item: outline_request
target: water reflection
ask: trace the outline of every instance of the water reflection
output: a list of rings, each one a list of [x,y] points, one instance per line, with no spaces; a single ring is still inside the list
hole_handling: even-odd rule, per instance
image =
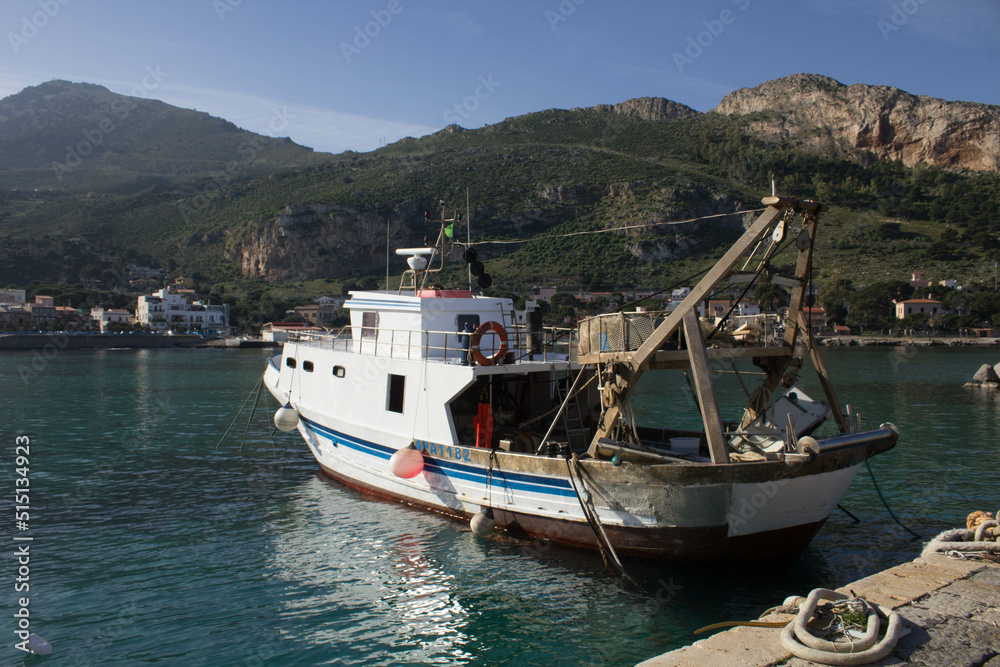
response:
[[[419,664],[463,664],[472,656],[462,648],[470,641],[466,630],[469,614],[456,595],[455,575],[444,570],[430,546],[436,538],[434,532],[420,529],[439,520],[396,506],[387,506],[352,495],[320,477],[314,477],[297,488],[288,511],[295,516],[295,523],[274,540],[271,560],[274,571],[290,585],[285,600],[285,614],[295,618],[313,617],[306,639],[317,644],[333,643],[376,662],[389,654]]]

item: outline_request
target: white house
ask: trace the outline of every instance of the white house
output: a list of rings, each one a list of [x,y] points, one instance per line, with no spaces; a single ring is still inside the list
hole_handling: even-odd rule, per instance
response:
[[[93,321],[98,325],[102,333],[107,331],[108,324],[112,322],[127,323],[133,321],[133,315],[126,310],[118,309],[106,309],[102,307],[95,307],[91,309],[90,316]]]
[[[139,296],[137,302],[136,321],[150,327],[153,332],[173,331],[178,332],[196,332],[218,334],[227,334],[232,332],[229,323],[229,305],[214,305],[198,300],[188,301],[193,295],[178,293],[174,288],[166,287],[150,295]]]

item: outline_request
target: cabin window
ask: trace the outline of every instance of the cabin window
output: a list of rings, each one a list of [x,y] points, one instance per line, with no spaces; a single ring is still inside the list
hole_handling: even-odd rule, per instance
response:
[[[296,360],[293,358],[286,358],[285,361],[286,366],[290,368],[296,368]]]
[[[388,383],[387,410],[398,413],[403,413],[403,405],[405,382],[405,376],[400,375],[388,374]]]
[[[378,325],[378,312],[363,312],[362,317],[362,322],[361,339],[375,339]]]
[[[345,367],[338,365],[334,365],[332,371],[332,372],[335,377],[342,378],[345,376],[346,371]]]
[[[307,372],[313,372],[314,368],[314,365],[312,361],[303,361],[303,370]]]

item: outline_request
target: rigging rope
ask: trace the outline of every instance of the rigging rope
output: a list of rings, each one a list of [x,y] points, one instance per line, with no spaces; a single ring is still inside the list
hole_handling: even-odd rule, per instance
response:
[[[757,214],[767,209],[759,208],[720,214],[715,214],[682,220],[633,225],[595,230],[589,230],[559,234],[553,234],[535,237],[529,239],[495,240],[477,241],[475,245],[485,245],[490,244],[494,245],[515,244],[558,238],[565,238],[582,235],[596,234],[667,225],[678,225],[716,218],[747,214]]]

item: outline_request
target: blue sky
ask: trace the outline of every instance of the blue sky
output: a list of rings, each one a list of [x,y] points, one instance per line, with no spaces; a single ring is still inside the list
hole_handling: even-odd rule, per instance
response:
[[[888,85],[932,97],[1000,104],[1000,1],[986,0],[723,0],[692,2],[665,0],[452,0],[285,0],[0,0],[4,40],[0,47],[0,98],[53,78],[96,83],[120,93],[147,97],[221,116],[245,128],[326,151],[371,150],[386,142],[436,131],[454,121],[470,129],[542,109],[583,107],[646,96],[662,96],[707,112],[728,92],[798,72],[820,73],[844,82]]]

